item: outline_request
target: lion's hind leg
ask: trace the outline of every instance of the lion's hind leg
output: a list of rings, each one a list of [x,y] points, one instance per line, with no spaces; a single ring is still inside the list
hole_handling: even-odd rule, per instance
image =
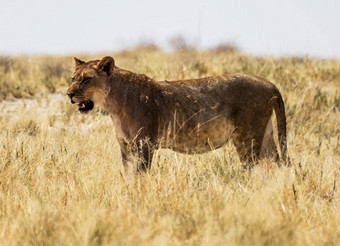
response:
[[[233,141],[239,155],[241,162],[244,162],[247,166],[251,166],[255,163],[257,163],[259,159],[261,159],[261,155],[262,143],[264,138],[267,125],[269,118],[263,117],[255,117],[251,123],[245,123],[240,126],[236,128],[232,135]]]
[[[268,123],[267,124],[263,139],[261,148],[260,153],[260,159],[267,158],[272,158],[277,162],[279,161],[279,157],[276,145],[274,140],[273,133],[273,126],[272,119],[269,119]]]
[[[256,163],[259,158],[260,154],[260,144],[256,140],[253,135],[248,132],[239,131],[235,131],[232,136],[233,142],[235,146],[239,156],[241,162],[245,164],[246,167],[250,167],[255,163]]]

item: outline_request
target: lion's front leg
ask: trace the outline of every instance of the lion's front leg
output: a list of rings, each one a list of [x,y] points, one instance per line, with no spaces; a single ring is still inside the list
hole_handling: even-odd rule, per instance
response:
[[[128,169],[132,168],[138,172],[144,171],[144,172],[150,169],[154,151],[154,144],[148,139],[140,139],[128,144],[126,141],[122,140],[118,140],[120,145],[123,165],[127,173]]]
[[[140,141],[138,145],[138,153],[137,168],[137,172],[146,171],[150,170],[154,151],[154,144],[152,143],[148,140],[140,140]]]
[[[129,168],[133,163],[132,156],[132,152],[131,148],[127,142],[123,139],[117,139],[120,146],[122,161],[124,169],[125,169],[125,173],[128,173],[129,169]]]

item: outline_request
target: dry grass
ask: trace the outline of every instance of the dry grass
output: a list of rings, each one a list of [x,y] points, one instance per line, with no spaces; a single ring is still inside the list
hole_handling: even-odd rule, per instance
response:
[[[98,109],[85,116],[80,115],[63,94],[48,95],[52,92],[63,91],[70,80],[73,60],[69,57],[21,57],[0,59],[0,85],[2,101],[0,107],[0,245],[273,245],[340,245],[340,239],[340,66],[340,61],[303,58],[256,58],[232,52],[203,52],[163,53],[157,50],[147,50],[123,51],[114,55],[117,65],[137,72],[145,73],[157,79],[187,78],[233,72],[244,72],[266,77],[278,86],[285,98],[288,121],[288,133],[289,153],[294,166],[278,168],[272,161],[264,161],[250,171],[242,168],[235,151],[231,144],[220,150],[203,155],[183,155],[166,150],[157,151],[151,173],[133,176],[122,176],[120,153],[114,134],[111,119]],[[86,60],[94,57],[80,56]]]

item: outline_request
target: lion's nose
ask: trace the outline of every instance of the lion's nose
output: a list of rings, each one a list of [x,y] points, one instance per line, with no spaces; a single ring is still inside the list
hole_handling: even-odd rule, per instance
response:
[[[75,93],[67,93],[67,94],[71,100],[71,103],[74,104],[75,103],[72,99],[75,95]]]
[[[75,97],[75,93],[67,93],[67,94],[70,98],[71,100],[74,95]]]

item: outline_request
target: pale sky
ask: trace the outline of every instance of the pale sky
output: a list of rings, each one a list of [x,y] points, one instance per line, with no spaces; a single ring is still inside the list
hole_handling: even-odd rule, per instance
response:
[[[88,53],[103,52],[110,52],[129,47],[143,40],[151,40],[163,47],[168,49],[168,39],[175,35],[180,34],[194,41],[202,48],[210,47],[222,42],[234,42],[245,52],[257,55],[303,55],[340,58],[340,0],[229,0],[127,0],[114,1],[104,0],[0,0],[0,55],[33,54],[42,54],[63,55],[84,52]]]

